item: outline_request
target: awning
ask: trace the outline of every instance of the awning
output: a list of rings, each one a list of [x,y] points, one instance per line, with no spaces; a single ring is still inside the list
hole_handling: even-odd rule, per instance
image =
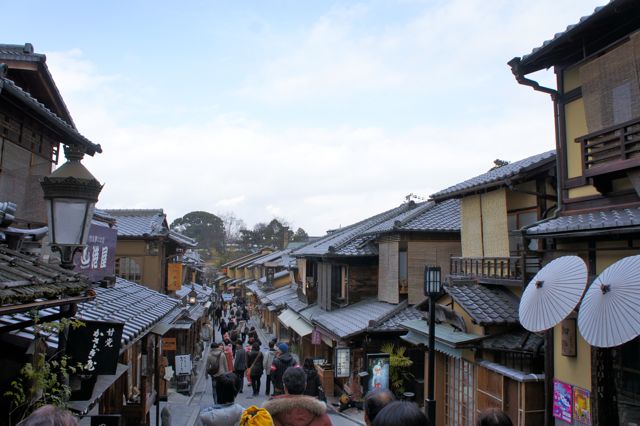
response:
[[[151,329],[151,333],[162,336],[168,332],[172,327],[172,324],[164,323],[158,323]]]
[[[539,382],[544,381],[545,377],[544,374],[525,373],[521,371],[517,370],[492,362],[479,359],[476,363],[481,366],[490,370],[519,382]]]
[[[446,346],[454,349],[472,347],[479,341],[485,337],[477,334],[463,332],[448,324],[435,324],[435,339],[436,343],[440,343]],[[401,323],[400,325],[410,331],[427,338],[429,334],[429,327],[426,321],[422,320],[409,320]]]
[[[409,331],[406,335],[400,336],[400,338],[411,344],[416,346],[421,345],[428,346],[428,338],[421,334],[411,331]],[[436,341],[434,347],[436,351],[443,353],[451,357],[458,358],[462,358],[462,351],[448,346]]]
[[[174,323],[176,324],[171,324],[171,328],[175,330],[175,329],[180,330],[186,330],[190,329],[193,323]]]
[[[279,321],[288,327],[292,328],[296,333],[302,337],[312,334],[313,329],[307,322],[300,318],[300,317],[297,313],[290,309],[285,309],[278,317]]]
[[[276,307],[270,304],[268,306],[267,304],[267,309],[271,312],[276,311],[277,309]]]
[[[82,415],[87,414],[108,388],[121,376],[130,368],[124,364],[118,364],[115,375],[98,375],[91,397],[85,401],[68,401],[67,406],[69,409]]]

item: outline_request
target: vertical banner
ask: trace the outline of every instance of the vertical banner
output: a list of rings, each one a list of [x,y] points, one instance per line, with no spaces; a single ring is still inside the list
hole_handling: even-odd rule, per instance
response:
[[[367,354],[367,360],[368,384],[368,390],[379,389],[389,389],[390,383],[390,354],[382,353],[378,353],[374,354]]]
[[[350,348],[335,348],[335,377],[339,378],[343,378],[350,377],[351,373],[351,368],[350,370],[351,362],[351,352]]]
[[[117,237],[117,229],[96,221],[92,221],[89,231],[86,246],[80,255],[75,256],[74,261],[75,266],[74,271],[81,273],[86,276],[92,281],[99,281],[106,277],[115,275],[115,256]]]
[[[568,423],[572,424],[572,414],[573,408],[572,397],[573,397],[571,385],[566,384],[557,380],[554,380],[553,385],[554,389],[553,396],[553,417]]]
[[[183,265],[180,263],[168,263],[168,269],[167,290],[172,291],[176,291],[181,289],[182,283],[182,271]]]
[[[84,373],[94,375],[102,374],[107,375],[111,375],[116,373],[117,366],[120,349],[121,339],[124,323],[82,320],[85,326],[77,328],[70,328],[66,350],[66,354],[71,358],[73,362],[81,363],[84,367]]]
[[[312,331],[311,340],[312,344],[315,345],[320,345],[322,341],[321,340],[321,335],[319,330],[315,329]]]
[[[577,387],[573,387],[573,420],[581,424],[588,425],[592,425],[591,419],[590,396],[590,391]]]
[[[176,375],[188,375],[192,374],[192,363],[190,355],[175,355],[175,363]]]

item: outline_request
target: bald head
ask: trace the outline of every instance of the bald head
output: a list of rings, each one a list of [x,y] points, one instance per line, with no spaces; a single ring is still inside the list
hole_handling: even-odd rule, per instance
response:
[[[396,400],[394,395],[389,389],[374,389],[366,394],[364,400],[364,409],[365,413],[364,418],[367,425],[371,425],[379,411],[391,402]]]

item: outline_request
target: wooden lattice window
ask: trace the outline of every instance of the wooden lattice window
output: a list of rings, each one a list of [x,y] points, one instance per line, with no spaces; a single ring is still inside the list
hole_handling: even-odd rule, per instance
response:
[[[445,363],[445,424],[452,426],[473,426],[475,410],[474,402],[475,398],[475,376],[474,365],[467,361],[455,358],[447,357]]]

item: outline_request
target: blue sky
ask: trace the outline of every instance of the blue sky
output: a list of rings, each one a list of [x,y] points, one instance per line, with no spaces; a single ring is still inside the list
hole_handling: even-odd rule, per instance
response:
[[[38,52],[47,54],[47,62],[80,131],[104,148],[104,153],[85,162],[105,185],[99,205],[104,208],[164,208],[171,220],[195,209],[218,213],[233,212],[249,225],[278,216],[317,235],[400,204],[408,193],[427,195],[489,169],[496,158],[515,160],[553,148],[552,103],[547,96],[515,83],[506,62],[531,50],[604,2],[588,0],[493,1],[469,0],[428,1],[412,0],[357,2],[309,1],[186,1],[181,3],[158,1],[98,2],[45,0],[13,2],[3,6],[3,14],[22,18],[3,20],[0,43],[32,43]],[[549,82],[549,73],[538,77]]]

